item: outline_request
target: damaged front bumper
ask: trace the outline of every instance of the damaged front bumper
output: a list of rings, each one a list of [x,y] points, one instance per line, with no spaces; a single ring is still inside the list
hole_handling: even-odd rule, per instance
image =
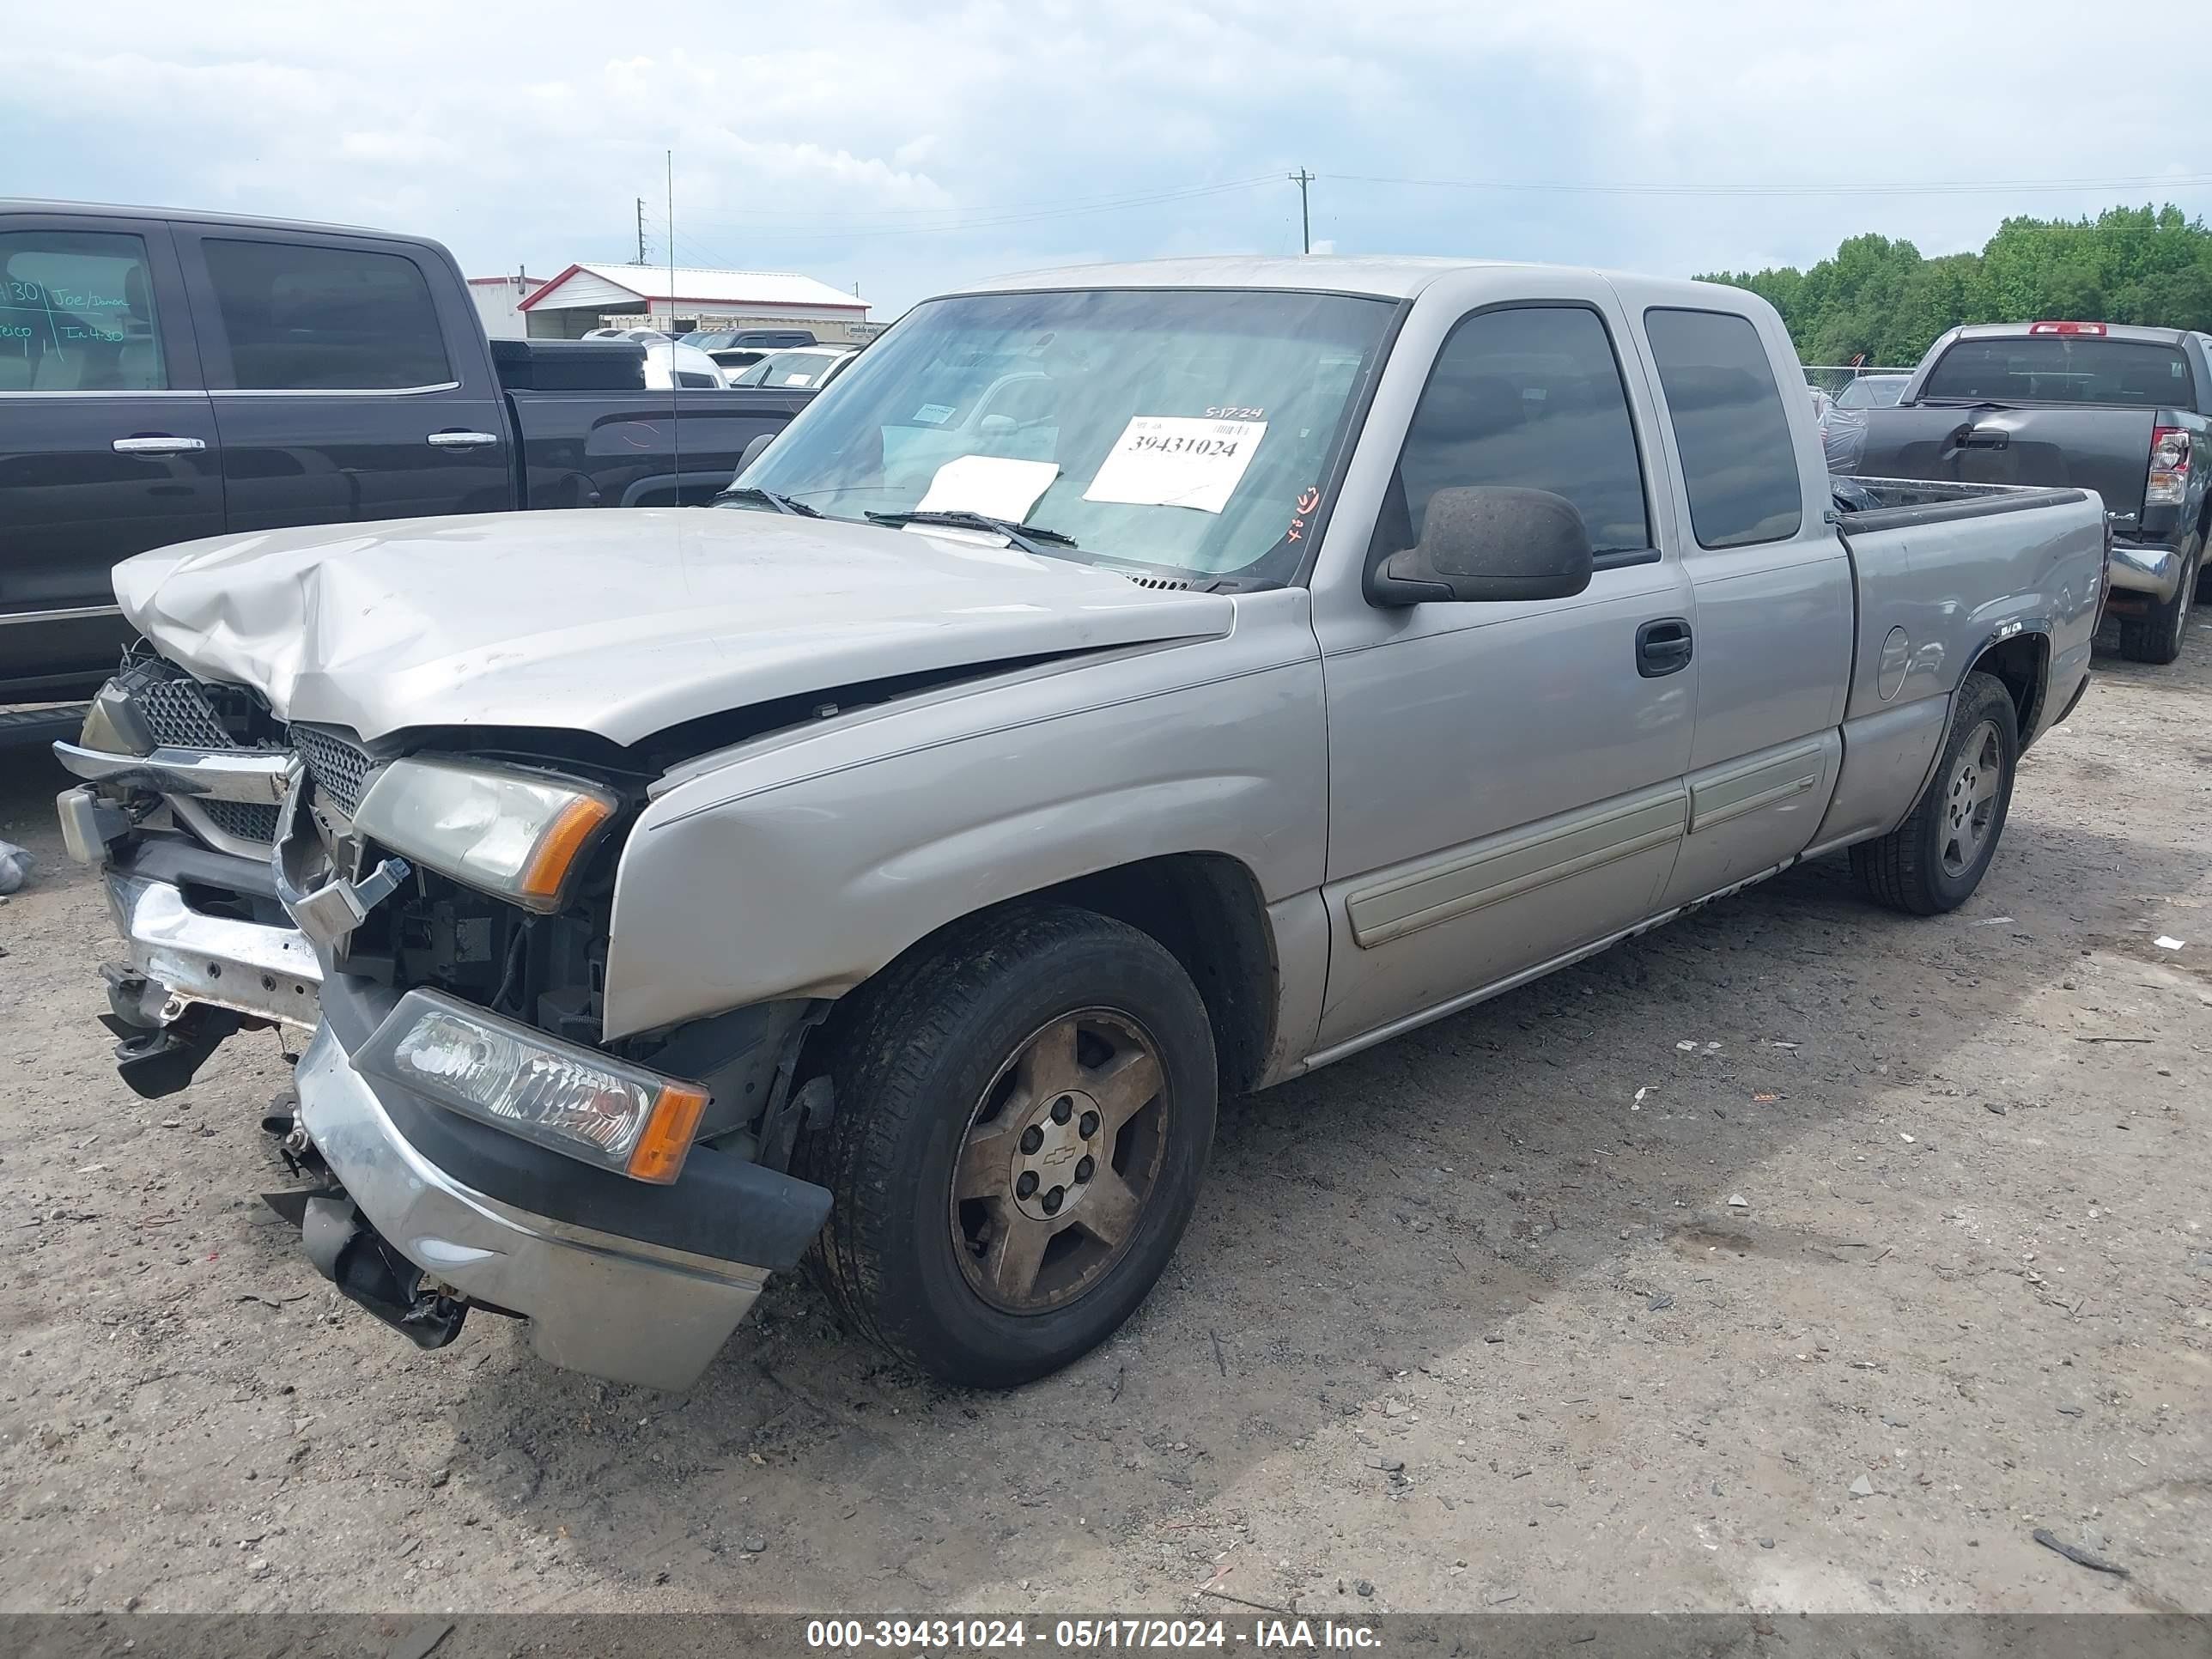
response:
[[[365,1076],[353,1060],[398,1006],[399,994],[345,975],[331,975],[324,985],[325,1018],[295,1071],[299,1126],[352,1209],[353,1249],[394,1253],[420,1275],[411,1285],[401,1271],[398,1296],[364,1292],[359,1278],[311,1255],[343,1291],[419,1342],[437,1331],[441,1300],[458,1310],[474,1304],[527,1319],[533,1348],[551,1364],[613,1380],[678,1389],[695,1381],[750,1307],[770,1272],[794,1267],[827,1214],[830,1195],[823,1188],[706,1146],[695,1146],[675,1182],[653,1185],[581,1163],[453,1112],[385,1079]]]
[[[356,1303],[426,1348],[450,1341],[471,1307],[526,1319],[532,1348],[553,1364],[624,1382],[679,1389],[695,1380],[750,1308],[769,1273],[793,1267],[828,1213],[826,1190],[708,1146],[695,1146],[676,1182],[648,1184],[536,1146],[357,1070],[352,1060],[398,1004],[400,992],[338,973],[286,912],[301,894],[269,863],[213,851],[181,835],[131,830],[100,795],[60,804],[102,877],[128,960],[106,970],[120,1070],[136,1090],[152,1096],[182,1089],[216,1043],[242,1026],[282,1022],[314,1030],[295,1074],[298,1117],[287,1146],[324,1184],[276,1202],[298,1224],[313,1265]]]
[[[182,886],[156,875],[111,867],[104,878],[109,906],[128,952],[131,977],[143,980],[157,1001],[151,1012],[164,1025],[179,1018],[192,1006],[213,1007],[310,1030],[317,1024],[322,969],[298,929],[198,913],[191,908]]]
[[[532,1348],[553,1364],[606,1378],[666,1389],[684,1389],[700,1375],[750,1307],[769,1275],[765,1266],[660,1247],[538,1215],[475,1189],[430,1160],[404,1135],[328,1025],[319,1029],[296,1070],[300,1124],[343,1194],[310,1201],[331,1207],[309,1212],[337,1232],[308,1243],[318,1267],[356,1300],[426,1346],[441,1345],[458,1328],[459,1310],[475,1304],[526,1317]],[[378,1288],[380,1246],[387,1246],[420,1274],[415,1284],[397,1274],[398,1294]],[[443,1323],[441,1303],[453,1310],[451,1324]]]

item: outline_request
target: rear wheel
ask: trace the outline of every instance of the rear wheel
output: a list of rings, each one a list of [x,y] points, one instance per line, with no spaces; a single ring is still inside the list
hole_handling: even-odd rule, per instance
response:
[[[1862,889],[1878,902],[1911,914],[1932,915],[1954,909],[1975,890],[1993,857],[2008,815],[2019,750],[2015,711],[2008,689],[1994,676],[1978,671],[1969,674],[1958,696],[1951,730],[1936,772],[1906,820],[1887,836],[1850,848],[1851,869]]]
[[[1194,1209],[1213,1130],[1217,1085],[1212,1034],[1202,1000],[1175,958],[1145,933],[1073,908],[1036,905],[1008,909],[957,930],[861,991],[835,1047],[833,1118],[801,1147],[801,1172],[829,1187],[836,1201],[811,1259],[816,1275],[853,1325],[896,1355],[958,1384],[1009,1387],[1061,1368],[1104,1340],[1136,1309],[1166,1265]]]
[[[2183,650],[2190,612],[2197,591],[2197,562],[2201,543],[2193,538],[2185,551],[2183,575],[2172,599],[2154,605],[2142,617],[2121,619],[2118,644],[2121,655],[2130,660],[2163,665],[2176,661]]]

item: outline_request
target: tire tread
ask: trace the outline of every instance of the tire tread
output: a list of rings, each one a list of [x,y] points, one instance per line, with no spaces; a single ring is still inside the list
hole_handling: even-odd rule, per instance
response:
[[[1954,744],[1993,713],[2017,719],[2009,689],[1993,675],[1977,670],[1968,674],[1960,691],[1933,773],[1905,820],[1889,833],[1849,848],[1849,864],[1855,880],[1868,896],[1888,908],[1915,915],[1933,915],[1954,908],[1966,896],[1947,901],[1925,860],[1923,843],[1929,820],[1943,810],[1942,784],[1954,760]],[[2011,763],[2016,773],[2019,738],[2014,726]],[[2012,778],[2007,778],[2007,809]],[[2001,839],[2002,820],[1996,830]]]
[[[1152,951],[1163,950],[1150,936],[1125,923],[1070,906],[1024,902],[955,923],[931,949],[912,954],[852,994],[854,1005],[835,1035],[831,1067],[836,1102],[829,1125],[803,1135],[794,1167],[838,1196],[807,1257],[809,1273],[856,1334],[904,1362],[931,1371],[940,1368],[885,1322],[883,1273],[902,1181],[911,1177],[898,1152],[906,1131],[917,1115],[942,1109],[927,1091],[930,1074],[1008,966],[1052,947],[1119,935]]]

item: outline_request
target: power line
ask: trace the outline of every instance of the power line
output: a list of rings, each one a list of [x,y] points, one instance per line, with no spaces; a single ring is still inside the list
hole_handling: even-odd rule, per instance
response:
[[[1364,184],[1477,191],[1732,198],[1977,194],[2071,191],[2088,189],[2148,188],[2183,189],[2212,185],[2212,173],[2050,179],[1796,185],[1700,185],[1564,181],[1427,179],[1355,174],[1318,175],[1322,178]]]
[[[1025,214],[1035,212],[1073,212],[1113,209],[1190,193],[1200,193],[1246,186],[1265,181],[1266,174],[1249,178],[1195,181],[1187,184],[1114,191],[1091,197],[1060,197],[1029,202],[951,203],[933,207],[876,208],[865,216],[888,222],[895,220]],[[840,224],[854,216],[785,211],[776,222],[799,228],[820,223]]]
[[[886,224],[860,219],[807,222],[692,216],[695,222],[738,229],[749,235],[792,240],[943,234],[1092,216],[1200,199],[1249,190],[1273,181],[1273,174],[1136,196],[1091,206],[1058,206],[970,217],[949,217],[933,223]]]
[[[1287,175],[1289,180],[1298,186],[1301,203],[1302,252],[1310,255],[1311,248],[1309,201],[1309,187],[1316,177],[1302,166],[1297,173]]]

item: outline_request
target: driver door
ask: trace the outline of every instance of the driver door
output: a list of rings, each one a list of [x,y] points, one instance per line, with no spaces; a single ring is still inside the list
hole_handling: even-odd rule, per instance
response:
[[[1684,836],[1697,679],[1692,590],[1671,543],[1669,509],[1648,487],[1642,456],[1656,453],[1651,399],[1610,287],[1594,278],[1579,295],[1569,278],[1560,303],[1474,306],[1446,327],[1385,491],[1372,557],[1418,542],[1429,498],[1447,486],[1516,485],[1560,494],[1580,509],[1597,559],[1590,586],[1570,599],[1376,607],[1342,593],[1316,609],[1328,703],[1331,833],[1325,896],[1332,928],[1331,966],[1317,1048],[1326,1054],[1434,1012],[1629,927],[1653,913]],[[1411,321],[1398,349],[1419,349]]]

